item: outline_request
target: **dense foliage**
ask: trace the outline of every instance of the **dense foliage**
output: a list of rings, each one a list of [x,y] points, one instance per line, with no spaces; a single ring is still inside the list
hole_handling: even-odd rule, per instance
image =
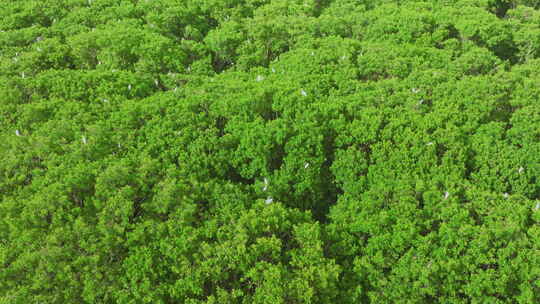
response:
[[[457,1],[339,0],[0,0],[0,303],[506,303],[540,303],[540,3],[534,0],[461,0]]]

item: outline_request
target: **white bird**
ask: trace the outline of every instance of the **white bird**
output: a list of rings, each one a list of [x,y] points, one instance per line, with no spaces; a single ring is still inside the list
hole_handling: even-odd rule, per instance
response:
[[[264,77],[260,75],[258,75],[256,79],[256,81],[260,82],[261,81],[265,78]]]
[[[517,172],[521,174],[524,170],[523,166],[522,168],[521,166],[518,170],[519,171]]]
[[[23,72],[25,71],[21,72],[21,76],[24,80],[25,76],[25,73]]]
[[[307,94],[304,89],[301,89],[301,95],[305,97],[307,96]]]
[[[508,199],[509,195],[508,193],[504,193],[503,195],[506,199],[507,197]]]
[[[447,190],[444,195],[444,199],[446,200],[449,196],[450,194]]]
[[[273,198],[272,197],[268,197],[265,201],[266,204],[269,204],[273,202]]]
[[[304,167],[306,170],[309,166],[309,163],[306,162],[304,165]]]
[[[432,145],[435,143],[431,142],[429,142],[425,145],[429,145],[427,146]]]
[[[85,136],[83,134],[82,139],[83,144],[87,145],[85,144],[87,144],[87,140]]]
[[[418,103],[419,105],[423,104],[424,100],[422,98]]]
[[[97,61],[99,62],[96,64],[101,65],[101,61]]]
[[[266,191],[268,187],[268,179],[266,178],[264,178],[264,184],[263,191]]]
[[[537,202],[536,207],[535,205],[534,211],[536,211],[540,210],[540,202]]]
[[[128,85],[128,90],[131,90],[132,88],[131,84]]]
[[[421,90],[417,88],[412,88],[412,90],[411,91],[416,94],[417,93]]]
[[[154,82],[157,87],[159,83],[157,79],[155,79]]]
[[[19,130],[18,129],[16,130],[15,131],[16,136],[19,136],[20,138],[21,135]]]

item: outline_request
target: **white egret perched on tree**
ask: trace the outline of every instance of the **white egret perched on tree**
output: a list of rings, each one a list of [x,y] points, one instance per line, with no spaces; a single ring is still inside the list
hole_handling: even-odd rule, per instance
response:
[[[263,191],[266,191],[268,187],[268,179],[266,178],[264,178],[264,184]]]

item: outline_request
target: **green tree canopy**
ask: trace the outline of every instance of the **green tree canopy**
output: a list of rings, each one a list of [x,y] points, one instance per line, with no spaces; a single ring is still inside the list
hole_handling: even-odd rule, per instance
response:
[[[0,303],[540,303],[540,14],[537,0],[390,1],[314,0],[74,0],[20,1],[0,0]]]

